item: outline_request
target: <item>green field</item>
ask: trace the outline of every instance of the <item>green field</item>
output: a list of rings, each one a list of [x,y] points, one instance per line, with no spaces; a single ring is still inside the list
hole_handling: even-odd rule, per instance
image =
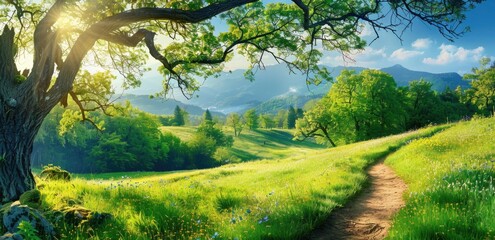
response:
[[[46,184],[42,191],[46,208],[62,208],[69,202],[79,202],[87,208],[101,212],[109,212],[115,215],[114,220],[99,228],[89,231],[83,227],[75,229],[69,226],[58,226],[63,229],[65,237],[84,239],[88,238],[103,239],[118,236],[125,239],[175,238],[184,239],[209,239],[215,237],[226,239],[291,239],[303,237],[328,216],[332,209],[345,203],[348,198],[358,191],[366,180],[364,169],[371,163],[408,141],[422,136],[431,135],[439,127],[382,139],[355,144],[327,150],[318,150],[306,148],[306,152],[282,159],[257,161],[242,164],[228,165],[216,169],[160,174],[155,172],[152,176],[129,178],[115,173],[114,180],[94,180],[77,179],[67,183],[53,181]]]
[[[259,129],[254,131],[244,130],[240,136],[234,138],[234,144],[230,153],[237,157],[243,161],[247,161],[265,159],[278,159],[283,158],[297,154],[304,154],[315,149],[324,149],[324,147],[313,142],[307,141],[292,141],[293,133],[291,130],[283,129]],[[163,127],[160,129],[164,132],[170,132],[186,141],[191,139],[197,129],[193,127]],[[223,131],[228,134],[234,133],[228,128],[224,128]]]
[[[243,144],[237,145],[253,156],[260,153],[259,158],[271,159],[222,166],[218,168],[168,173],[118,173],[98,175],[80,175],[69,183],[54,181],[44,182],[42,190],[44,207],[48,209],[60,209],[74,202],[94,211],[112,213],[115,217],[98,228],[74,227],[60,223],[57,227],[62,230],[62,237],[68,239],[302,239],[329,216],[332,210],[348,201],[366,182],[365,169],[371,164],[391,153],[386,160],[409,185],[406,207],[395,217],[390,239],[464,239],[468,236],[481,239],[494,238],[495,193],[493,185],[495,148],[491,142],[495,137],[495,119],[491,118],[445,126],[432,127],[414,132],[328,149],[319,149],[282,141],[280,146],[272,145],[259,152],[251,152],[269,136],[277,136],[277,132],[255,132],[245,135]],[[174,134],[184,134],[195,130],[175,128]],[[277,150],[281,150],[283,157],[279,157]]]

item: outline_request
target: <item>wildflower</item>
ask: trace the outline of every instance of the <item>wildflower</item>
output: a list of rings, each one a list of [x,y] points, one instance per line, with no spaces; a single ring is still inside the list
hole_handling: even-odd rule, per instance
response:
[[[252,212],[250,211],[252,210],[248,209],[246,211],[247,214],[250,214]]]
[[[261,224],[268,221],[270,219],[268,218],[270,217],[266,216],[264,217],[258,221],[258,224]]]
[[[214,239],[218,237],[219,237],[219,233],[217,232],[216,232],[212,235],[212,239]]]

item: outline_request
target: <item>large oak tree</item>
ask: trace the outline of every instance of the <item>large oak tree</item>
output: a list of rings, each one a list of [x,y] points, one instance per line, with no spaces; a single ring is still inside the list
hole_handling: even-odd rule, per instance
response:
[[[288,65],[289,71],[301,71],[308,76],[308,82],[318,82],[328,77],[328,73],[317,65],[323,50],[333,50],[345,53],[353,49],[361,49],[366,45],[359,35],[365,25],[371,27],[377,35],[381,30],[390,31],[400,37],[401,31],[417,19],[435,27],[447,38],[455,38],[464,30],[457,28],[464,17],[464,12],[483,0],[332,0],[286,0],[268,4],[253,0],[170,0],[166,1],[136,0],[8,0],[0,2],[0,26],[3,30],[0,36],[0,203],[18,198],[21,193],[34,187],[34,181],[30,168],[30,156],[34,138],[43,120],[56,104],[67,105],[68,99],[72,99],[81,110],[80,119],[88,119],[87,110],[104,109],[109,104],[104,100],[110,93],[108,83],[112,78],[90,87],[91,77],[85,70],[89,67],[100,66],[106,69],[114,69],[125,78],[124,87],[139,86],[139,77],[147,67],[148,55],[161,63],[160,71],[164,76],[164,93],[176,87],[189,96],[197,87],[196,76],[204,77],[213,75],[222,69],[222,63],[231,59],[234,53],[243,54],[250,62],[252,67],[263,67],[263,60],[268,56]],[[21,59],[32,62],[28,70],[18,69]],[[228,28],[215,30],[212,20],[221,22]],[[164,36],[155,42],[155,35]]]

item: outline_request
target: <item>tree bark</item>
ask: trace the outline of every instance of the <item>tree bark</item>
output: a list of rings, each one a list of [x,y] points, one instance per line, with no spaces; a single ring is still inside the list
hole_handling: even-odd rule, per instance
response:
[[[33,93],[36,89],[22,81],[20,74],[17,70],[14,60],[15,55],[14,34],[14,30],[5,27],[0,37],[0,203],[17,200],[22,193],[35,187],[35,183],[34,178],[31,172],[30,158],[34,140],[44,118],[48,114],[49,109],[37,100]]]
[[[2,125],[2,138],[0,141],[0,202],[3,203],[19,199],[21,194],[35,187],[35,183],[34,178],[31,172],[30,157],[34,140],[34,136],[21,136],[15,132],[11,131],[13,129],[9,129],[7,134],[5,130],[11,127],[8,125]],[[31,135],[36,135],[36,131],[32,131]]]

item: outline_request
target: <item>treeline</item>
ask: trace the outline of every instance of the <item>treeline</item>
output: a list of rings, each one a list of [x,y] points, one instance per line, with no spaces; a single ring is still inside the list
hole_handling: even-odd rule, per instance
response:
[[[354,71],[346,70],[338,77],[327,95],[313,105],[296,124],[297,131],[295,135],[296,139],[316,138],[320,143],[327,143],[333,146],[400,133],[408,130],[421,128],[430,124],[438,124],[470,118],[477,115],[482,116],[493,116],[495,96],[495,64],[488,68],[490,59],[482,59],[480,68],[473,69],[473,73],[465,75],[465,79],[470,81],[471,88],[464,90],[459,87],[454,90],[448,88],[441,92],[432,91],[432,84],[424,80],[411,81],[408,87],[397,87],[393,78],[389,74],[376,70],[365,70],[358,74]]]
[[[75,122],[68,128],[66,127],[67,117],[67,112],[61,108],[54,109],[45,120],[37,136],[33,152],[33,166],[38,167],[49,164],[54,164],[73,172],[88,173],[126,171],[164,171],[184,169],[191,169],[215,167],[228,162],[231,158],[223,148],[232,146],[233,138],[224,134],[211,120],[204,120],[192,138],[187,142],[182,140],[170,133],[163,133],[158,129],[161,125],[157,117],[131,108],[127,106],[124,110],[113,116],[107,116],[100,113],[94,113],[93,119],[99,119],[99,123],[104,122],[102,131],[98,130],[93,124],[86,122]]]

